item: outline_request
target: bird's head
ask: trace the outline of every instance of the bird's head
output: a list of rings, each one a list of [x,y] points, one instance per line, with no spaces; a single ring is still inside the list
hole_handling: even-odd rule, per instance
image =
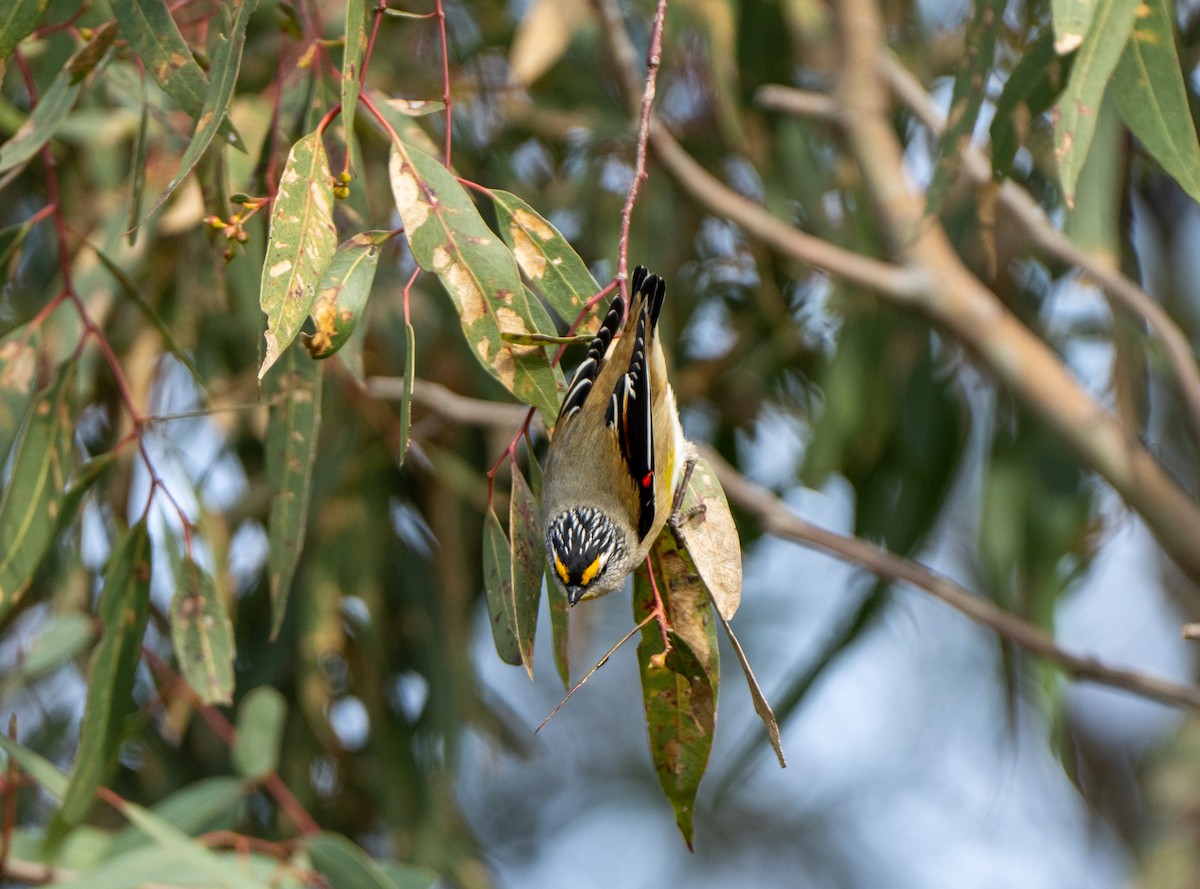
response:
[[[559,514],[548,526],[546,532],[547,557],[556,579],[566,591],[569,603],[573,605],[586,595],[600,595],[614,590],[622,583],[630,568],[625,536],[605,513],[593,507],[577,507]]]

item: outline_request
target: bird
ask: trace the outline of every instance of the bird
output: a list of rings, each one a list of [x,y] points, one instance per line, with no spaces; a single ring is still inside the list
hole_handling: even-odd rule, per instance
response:
[[[666,290],[666,281],[639,265],[631,275],[629,309],[619,288],[602,324],[570,381],[554,426],[545,462],[542,508],[548,565],[571,605],[614,591],[645,558],[674,509],[674,493],[684,473],[688,452],[657,328]]]

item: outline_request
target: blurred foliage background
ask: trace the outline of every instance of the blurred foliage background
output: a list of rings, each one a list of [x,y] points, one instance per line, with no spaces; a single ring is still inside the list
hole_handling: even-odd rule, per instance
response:
[[[29,499],[27,464],[8,457],[5,502],[47,533],[19,593],[0,586],[0,708],[23,748],[70,772],[105,630],[98,598],[107,557],[142,519],[149,535],[149,614],[132,690],[100,750],[104,787],[218,850],[249,850],[256,880],[342,885],[643,884],[666,862],[699,884],[724,878],[721,861],[772,885],[792,871],[755,870],[755,854],[807,873],[800,885],[994,885],[929,840],[906,851],[873,838],[830,797],[739,822],[712,802],[698,814],[698,859],[683,862],[670,832],[629,854],[644,870],[553,856],[561,811],[582,820],[593,797],[557,770],[569,766],[669,820],[648,767],[593,752],[565,760],[545,748],[586,743],[585,713],[642,745],[612,748],[646,759],[635,686],[589,686],[565,710],[563,734],[531,732],[561,689],[543,660],[532,700],[498,672],[482,620],[481,529],[491,467],[516,429],[423,385],[413,403],[410,447],[402,466],[400,407],[378,382],[406,368],[404,289],[416,265],[400,237],[384,246],[356,352],[309,367],[322,394],[303,546],[280,634],[272,640],[267,521],[278,492],[267,470],[271,416],[257,379],[265,324],[258,300],[270,206],[288,150],[337,104],[348,5],[354,34],[379,24],[363,87],[376,101],[411,100],[389,116],[405,138],[439,155],[445,134],[440,14],[444,14],[456,175],[517,194],[561,230],[602,284],[612,278],[638,132],[601,17],[587,0],[391,4],[382,16],[337,0],[257,3],[14,1],[3,35],[0,369],[0,448],[18,455],[53,385],[62,389],[40,462],[59,492],[52,503]],[[1197,611],[1196,589],[1092,468],[941,325],[862,286],[773,248],[706,204],[650,155],[650,174],[633,215],[629,259],[668,276],[664,324],[686,430],[743,472],[843,531],[950,572],[968,588],[1056,635],[1071,597],[1100,583],[1126,597],[1103,632],[1070,631],[1065,642],[1116,660],[1172,650],[1143,664],[1192,681],[1178,627]],[[1000,178],[1023,188],[1076,245],[1145,286],[1194,351],[1200,332],[1195,191],[1133,128],[1115,93],[1095,110],[1095,132],[1068,208],[1056,166],[1054,106],[1073,58],[1045,54],[1061,3],[880,2],[889,48],[944,109],[970,91],[981,101],[953,119],[993,148],[997,185],[978,187],[958,173],[961,144],[944,144],[900,101],[890,111],[914,184],[936,183],[931,209],[961,259],[1195,499],[1197,444],[1177,374],[1142,318],[1106,303],[1089,274],[1032,248],[1015,220],[995,211]],[[655,111],[702,170],[794,227],[859,254],[890,259],[895,249],[829,109],[790,114],[762,98],[773,83],[825,96],[835,83],[839,49],[831,5],[813,0],[671,0]],[[1197,881],[1195,724],[1161,712],[1106,721],[1109,697],[1076,705],[1060,672],[989,633],[978,633],[970,672],[996,743],[1052,759],[1028,781],[1030,806],[1069,807],[1044,836],[1085,835],[1100,869],[1078,882],[1053,882],[1072,862],[994,870],[1023,885],[1191,886]],[[786,781],[754,772],[765,793],[804,793],[812,695],[878,638],[911,619],[913,648],[932,644],[907,592],[764,544],[758,520],[733,504],[750,561],[740,626],[795,752]],[[73,824],[12,765],[4,784],[7,879],[44,883],[43,856],[70,875],[138,886],[185,853],[132,831],[113,806],[98,804]],[[215,138],[161,208],[142,221],[178,172],[203,113],[164,91],[129,22],[166,11],[214,84],[239,22],[247,30],[227,110],[245,151]],[[409,294],[417,379],[484,402],[513,402],[473,358],[450,301],[432,276],[420,275]],[[179,682],[181,641],[171,641],[190,555],[237,644],[228,704],[207,706]],[[349,196],[334,208],[339,236],[400,225],[386,175],[388,136],[359,108]],[[626,602],[572,613],[576,677],[630,625]],[[702,797],[742,783],[768,751],[726,735]],[[1200,9],[1154,4],[1174,17],[1178,80],[1192,109]],[[1140,649],[1112,648],[1128,608],[1148,610],[1169,628]],[[647,49],[654,6],[638,1],[617,7],[640,60]],[[297,860],[298,811],[353,845],[313,845]],[[255,766],[229,739],[230,722],[278,753]],[[732,681],[722,696],[737,739],[754,728]],[[347,140],[338,118],[324,138],[334,174],[346,167]],[[577,790],[579,805],[536,811],[561,780]],[[1190,119],[1166,121],[1186,162],[1196,135]],[[284,717],[246,702],[261,685],[277,690]],[[896,766],[887,728],[874,737],[882,764]],[[1150,15],[1114,0],[1097,5],[1117,18]],[[928,854],[928,871],[895,862]],[[832,616],[816,599],[847,604]]]

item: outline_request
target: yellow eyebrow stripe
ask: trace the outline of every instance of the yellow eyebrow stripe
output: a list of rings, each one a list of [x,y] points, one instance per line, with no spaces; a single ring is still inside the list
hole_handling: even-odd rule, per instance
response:
[[[555,569],[559,577],[564,584],[569,584],[570,580],[569,573],[566,567],[557,554],[555,554]]]
[[[600,559],[598,556],[584,571],[581,577],[581,585],[586,587],[596,576],[600,569]]]

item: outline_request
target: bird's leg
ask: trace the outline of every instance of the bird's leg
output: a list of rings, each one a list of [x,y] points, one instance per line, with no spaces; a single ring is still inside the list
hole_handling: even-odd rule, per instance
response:
[[[649,616],[653,616],[657,620],[664,645],[663,652],[652,656],[651,660],[658,666],[662,666],[668,653],[672,647],[669,635],[672,630],[666,608],[657,586],[654,569],[651,557],[647,555],[646,563],[654,604]]]
[[[683,547],[680,531],[682,525],[697,515],[702,515],[706,510],[705,503],[697,503],[686,511],[682,511],[682,504],[685,498],[687,489],[697,462],[697,456],[693,452],[686,460],[682,477],[680,483],[674,493],[671,512],[668,518],[668,525],[681,548]]]

